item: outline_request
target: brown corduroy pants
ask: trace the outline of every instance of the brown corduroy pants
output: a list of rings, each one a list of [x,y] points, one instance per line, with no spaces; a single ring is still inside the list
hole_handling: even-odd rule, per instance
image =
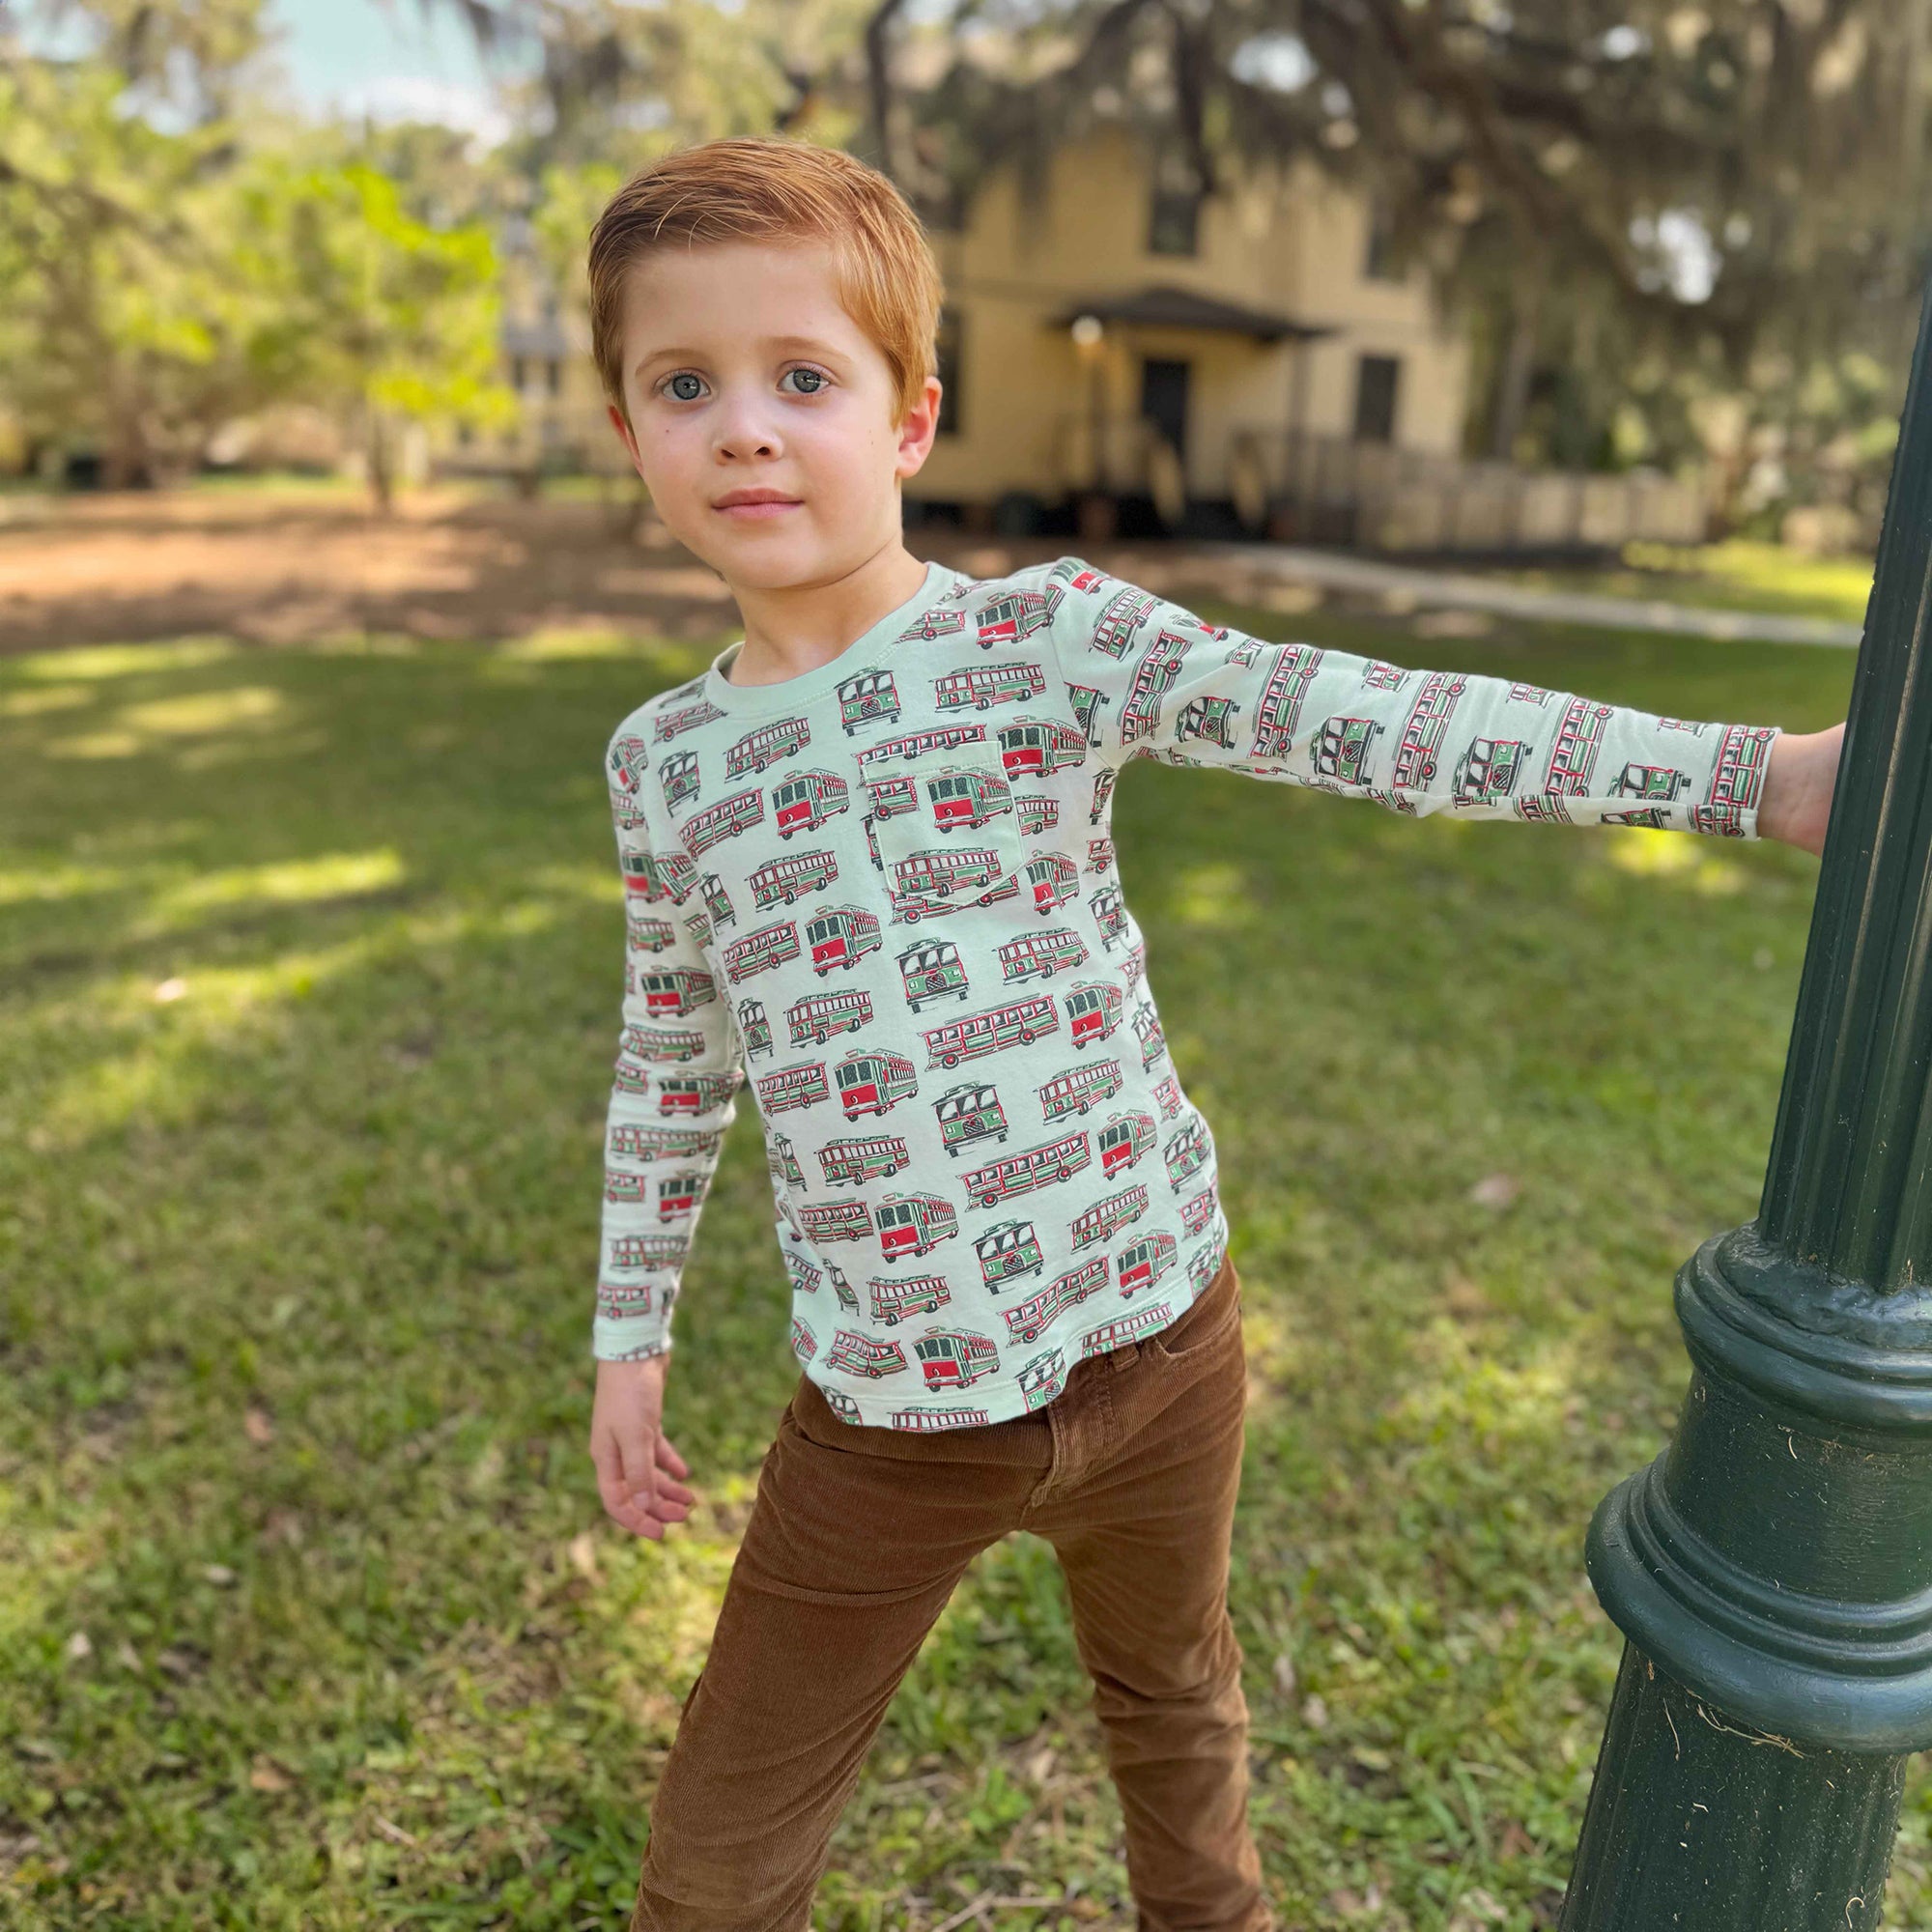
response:
[[[653,1802],[633,1932],[804,1932],[834,1830],[896,1688],[973,1557],[1013,1528],[1033,1531],[1053,1543],[1068,1586],[1073,1624],[1123,1811],[1127,1866],[1141,1932],[1273,1932],[1247,1816],[1247,1714],[1227,1595],[1232,1518],[1241,1469],[1246,1386],[1239,1279],[1231,1262],[1169,1329],[1073,1365],[1062,1393],[1042,1409],[992,1424],[924,1435],[842,1422],[803,1376],[767,1454],[705,1663],[690,1693]]]

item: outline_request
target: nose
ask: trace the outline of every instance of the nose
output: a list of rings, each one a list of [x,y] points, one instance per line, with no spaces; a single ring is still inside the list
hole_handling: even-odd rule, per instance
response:
[[[727,401],[717,413],[713,454],[721,460],[742,460],[760,457],[775,457],[781,453],[783,443],[761,398],[742,394]]]

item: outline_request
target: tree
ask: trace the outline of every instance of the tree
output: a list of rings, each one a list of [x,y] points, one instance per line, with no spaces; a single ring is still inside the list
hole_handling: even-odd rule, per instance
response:
[[[235,142],[229,124],[210,120],[171,133],[127,106],[126,73],[99,60],[59,64],[13,58],[0,63],[0,394],[33,440],[78,440],[99,450],[108,481],[136,484],[190,460],[213,425],[260,398],[250,339],[262,321],[259,286],[236,272],[228,241],[236,220]]]
[[[279,396],[306,398],[347,412],[358,428],[377,504],[386,511],[393,499],[400,427],[437,417],[500,421],[514,407],[497,373],[500,306],[495,248],[488,228],[478,220],[439,228],[409,213],[400,184],[352,155],[308,166],[279,158],[256,164],[245,185],[246,219],[242,244],[248,275],[273,288],[274,322],[258,339],[257,352]]]

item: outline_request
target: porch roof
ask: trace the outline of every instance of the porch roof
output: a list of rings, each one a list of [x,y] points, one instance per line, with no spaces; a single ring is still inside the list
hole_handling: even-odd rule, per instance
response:
[[[1173,285],[1151,284],[1135,291],[1107,293],[1082,299],[1051,318],[1057,326],[1068,327],[1080,316],[1091,315],[1101,321],[1245,334],[1269,344],[1283,339],[1309,340],[1336,333],[1332,327],[1303,323],[1286,315],[1226,301]]]

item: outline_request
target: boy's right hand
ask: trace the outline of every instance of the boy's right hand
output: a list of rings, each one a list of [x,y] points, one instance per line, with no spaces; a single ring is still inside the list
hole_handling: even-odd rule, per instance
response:
[[[614,1521],[639,1535],[661,1541],[668,1523],[684,1520],[697,1496],[682,1479],[689,1475],[688,1465],[661,1431],[663,1394],[669,1354],[664,1353],[635,1361],[598,1361],[590,1447],[604,1507]]]

